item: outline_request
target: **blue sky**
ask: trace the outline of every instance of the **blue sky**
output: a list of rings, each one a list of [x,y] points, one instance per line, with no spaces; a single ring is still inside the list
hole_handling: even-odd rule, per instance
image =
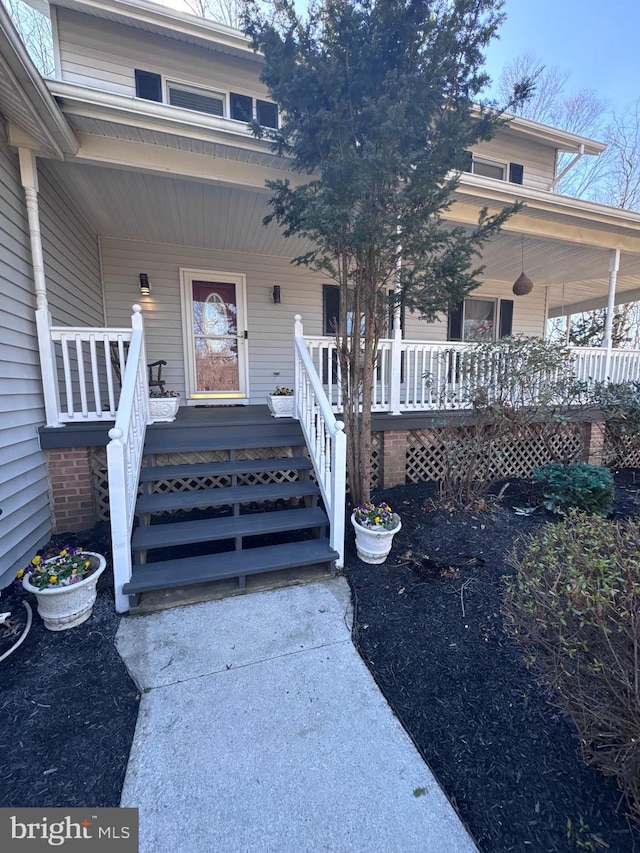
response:
[[[503,66],[511,59],[525,52],[533,53],[546,67],[556,66],[571,73],[567,86],[569,91],[587,87],[616,107],[635,101],[640,97],[640,2],[636,0],[526,0],[506,0],[504,8],[507,18],[500,30],[500,39],[493,42],[487,52],[487,70],[493,79],[497,79]]]

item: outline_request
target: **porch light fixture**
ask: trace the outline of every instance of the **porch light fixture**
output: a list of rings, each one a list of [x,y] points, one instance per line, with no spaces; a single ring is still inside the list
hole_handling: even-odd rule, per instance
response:
[[[281,289],[280,285],[274,285],[272,292],[272,300],[274,304],[281,304]]]
[[[515,282],[512,289],[513,293],[518,296],[523,296],[529,294],[533,288],[533,284],[524,271],[524,237],[522,234],[521,239],[521,260],[522,272]]]
[[[147,273],[139,273],[140,294],[145,296],[149,296],[151,292],[151,289]]]

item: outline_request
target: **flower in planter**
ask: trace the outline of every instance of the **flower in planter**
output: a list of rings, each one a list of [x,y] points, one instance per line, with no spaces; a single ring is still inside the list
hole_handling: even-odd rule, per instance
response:
[[[272,392],[272,396],[294,396],[294,390],[287,387],[283,386],[276,386],[275,392]]]
[[[22,569],[17,572],[17,577],[20,581],[27,574],[30,583],[39,589],[50,589],[54,587],[62,587],[77,583],[93,571],[91,562],[83,551],[81,547],[72,547],[66,546],[58,555],[45,561],[38,554],[34,557],[31,563],[26,569]]]
[[[180,396],[180,392],[163,389],[164,390],[158,390],[150,391],[150,398],[156,399],[157,398],[176,398]]]
[[[358,505],[354,511],[354,519],[360,526],[373,530],[377,529],[392,530],[399,524],[399,516],[391,508],[387,503],[383,502],[379,504],[370,503]]]

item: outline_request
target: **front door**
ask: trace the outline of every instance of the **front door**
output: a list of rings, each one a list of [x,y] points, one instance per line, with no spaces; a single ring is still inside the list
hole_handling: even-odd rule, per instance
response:
[[[246,375],[247,368],[244,276],[229,274],[208,274],[195,271],[183,272],[183,289],[186,338],[188,342],[187,362],[188,396],[192,399],[235,399],[248,397]]]

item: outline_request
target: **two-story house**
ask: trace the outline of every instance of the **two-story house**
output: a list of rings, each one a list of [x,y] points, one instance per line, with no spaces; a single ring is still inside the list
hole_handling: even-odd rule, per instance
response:
[[[127,504],[114,534],[120,553],[128,552],[141,460],[162,468],[154,478],[143,472],[146,492],[166,495],[160,510],[186,509],[212,500],[188,496],[201,486],[233,488],[288,485],[280,497],[298,497],[315,510],[310,464],[299,448],[307,444],[325,505],[329,503],[336,427],[324,410],[339,410],[340,393],[330,352],[338,299],[335,284],[289,263],[304,246],[261,222],[268,209],[265,180],[288,176],[292,182],[303,180],[246,127],[250,118],[270,128],[278,125],[278,109],[259,80],[261,61],[242,32],[141,0],[58,0],[50,5],[56,67],[55,79],[42,80],[0,5],[0,272],[2,380],[0,438],[0,575],[7,581],[54,529],[83,529],[108,511],[106,447],[115,418],[127,434],[115,441],[122,451],[118,476],[111,476],[112,505]],[[514,334],[543,336],[547,318],[640,298],[640,215],[557,194],[559,155],[598,156],[603,144],[516,117],[489,142],[478,145],[460,182],[450,217],[453,224],[473,224],[482,206],[495,210],[518,198],[526,205],[486,250],[484,284],[449,316],[427,325],[409,313],[389,322],[389,338],[382,342],[374,405],[380,416],[374,472],[380,486],[405,481],[405,460],[421,453],[419,429],[436,403],[421,378],[436,355],[454,346]],[[136,381],[146,390],[146,371],[126,370],[133,350],[141,364],[163,361],[162,380],[181,397],[177,421],[147,430],[148,406],[136,403]],[[311,415],[302,440],[263,414],[265,400],[278,384],[302,389],[306,381]],[[253,568],[244,556],[224,577],[258,572],[261,563],[277,570],[296,564],[340,558],[342,529],[339,524],[322,551],[310,549],[307,557],[256,556]],[[579,361],[601,375],[637,375],[636,354],[612,354],[608,347]],[[207,444],[193,431],[208,420],[209,433],[225,417],[226,442]],[[241,552],[244,537],[265,532],[257,523],[246,529],[237,521],[230,548]],[[268,446],[284,448],[277,456],[294,459],[283,472],[262,458]],[[119,585],[119,608],[126,608],[126,595],[154,586],[122,589],[132,571],[129,564]],[[294,359],[294,316],[300,314],[297,335],[310,359]],[[327,522],[316,513],[303,522],[322,539]],[[534,289],[518,296],[513,288],[524,267]],[[251,418],[252,440],[240,447],[241,418]],[[182,569],[172,563],[158,584],[174,585]],[[134,548],[143,566],[151,540],[142,538]],[[142,502],[140,529],[157,509]],[[210,578],[204,562],[189,583]],[[177,534],[156,547],[184,544]],[[173,447],[161,443],[158,435],[175,437]],[[174,452],[190,467],[179,472]],[[318,388],[327,396],[319,407]]]

